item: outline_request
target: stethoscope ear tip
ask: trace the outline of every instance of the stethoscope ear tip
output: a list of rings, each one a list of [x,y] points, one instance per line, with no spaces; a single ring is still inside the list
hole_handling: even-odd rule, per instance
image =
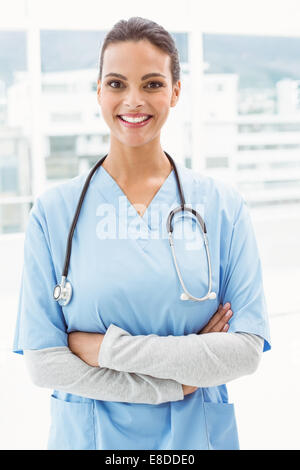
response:
[[[216,299],[216,297],[217,297],[215,292],[211,292],[209,295],[209,299],[213,299],[211,300]]]
[[[184,301],[187,300],[191,299],[191,297],[185,293],[183,293],[180,295],[180,299]],[[217,296],[215,292],[210,292],[212,293],[209,293],[207,298],[211,300],[217,299],[216,298]]]
[[[189,299],[189,297],[186,293],[182,293],[180,297],[180,299],[184,301]]]

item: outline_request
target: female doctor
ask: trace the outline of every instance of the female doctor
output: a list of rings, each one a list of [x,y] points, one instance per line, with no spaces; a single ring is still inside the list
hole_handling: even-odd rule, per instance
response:
[[[178,164],[161,148],[160,133],[171,109],[178,102],[181,84],[178,53],[171,35],[161,26],[146,19],[135,17],[117,23],[106,36],[101,52],[97,96],[103,117],[110,129],[110,150],[95,170],[47,190],[37,198],[31,211],[25,237],[24,263],[13,351],[24,355],[30,376],[37,386],[54,389],[51,398],[51,425],[47,449],[238,449],[239,445],[233,404],[229,402],[225,383],[256,371],[263,351],[270,349],[270,339],[259,254],[248,209],[244,199],[231,185],[197,173]]]

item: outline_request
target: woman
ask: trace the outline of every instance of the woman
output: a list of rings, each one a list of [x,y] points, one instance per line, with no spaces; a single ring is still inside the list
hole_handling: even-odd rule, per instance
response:
[[[200,213],[207,227],[212,271],[212,290],[217,294],[204,301],[182,300],[182,286],[176,272],[166,232],[166,221],[170,210],[180,205],[179,192],[172,162],[160,144],[160,133],[171,107],[175,107],[180,95],[180,76],[178,53],[172,38],[164,28],[149,20],[137,17],[117,23],[106,36],[101,53],[97,95],[102,114],[111,131],[109,152],[91,179],[73,236],[68,278],[73,288],[72,299],[64,306],[53,300],[53,288],[60,280],[67,238],[81,192],[87,175],[79,176],[44,192],[36,201],[31,211],[26,233],[23,277],[13,352],[24,353],[30,375],[35,385],[55,389],[51,397],[52,421],[47,449],[239,449],[233,405],[228,403],[226,382],[256,371],[263,350],[270,349],[269,330],[258,250],[247,206],[239,193],[231,186],[199,174],[181,165],[177,166],[187,205]],[[177,258],[186,288],[193,296],[202,297],[207,293],[208,265],[201,231],[190,211],[174,217],[173,232]],[[133,123],[145,119],[142,124]]]

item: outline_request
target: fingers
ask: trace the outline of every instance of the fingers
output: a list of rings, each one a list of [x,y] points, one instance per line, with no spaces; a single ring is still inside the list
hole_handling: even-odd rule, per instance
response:
[[[216,313],[213,316],[210,321],[210,328],[212,328],[222,320],[230,308],[230,303],[228,302],[223,306],[221,303]]]
[[[228,331],[229,327],[229,323],[226,323],[222,329],[221,331],[226,332]]]
[[[232,317],[233,313],[230,309],[230,303],[228,302],[223,306],[221,303],[217,311],[213,316],[208,323],[201,331],[201,333],[216,332],[224,332],[228,331],[229,327],[228,321]]]
[[[221,303],[218,308],[218,309],[204,328],[205,332],[210,330],[214,325],[220,321],[220,320],[225,314],[230,307],[230,303],[227,303],[223,306]]]
[[[186,385],[183,384],[182,387],[184,395],[187,395],[192,393],[196,391],[198,387]]]
[[[224,309],[223,311],[223,315],[219,320],[218,322],[214,324],[210,330],[210,332],[227,332],[229,328],[229,324],[228,322],[232,316],[233,314],[232,310],[228,309],[224,314]]]

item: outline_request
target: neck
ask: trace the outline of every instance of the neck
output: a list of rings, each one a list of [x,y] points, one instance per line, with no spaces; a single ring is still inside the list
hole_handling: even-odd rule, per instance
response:
[[[130,147],[111,145],[109,152],[102,166],[117,180],[127,183],[146,180],[150,178],[166,178],[170,173],[172,169],[172,166],[168,158],[161,147],[160,143],[157,145],[146,145],[142,147]]]

